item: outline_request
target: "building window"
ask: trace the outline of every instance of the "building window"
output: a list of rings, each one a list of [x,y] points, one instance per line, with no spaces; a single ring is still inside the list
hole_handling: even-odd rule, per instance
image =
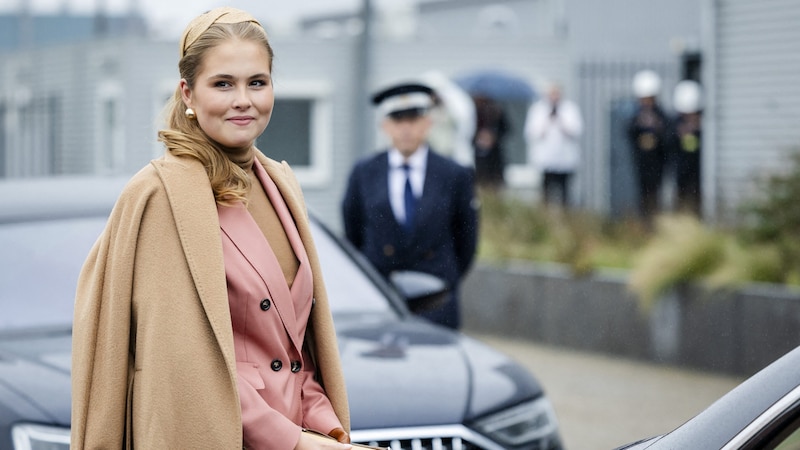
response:
[[[125,156],[124,123],[122,103],[122,89],[118,82],[107,82],[101,84],[96,92],[95,103],[96,107],[95,132],[95,146],[94,161],[95,173],[102,174],[110,174],[121,173],[124,169]]]
[[[332,142],[332,122],[330,90],[325,83],[302,83],[298,82],[286,83],[279,82],[276,86],[276,99],[270,124],[262,135],[257,139],[256,146],[269,157],[278,161],[284,160],[291,165],[300,183],[306,186],[323,186],[331,180]]]
[[[169,120],[167,106],[175,94],[177,83],[171,80],[165,80],[157,84],[153,98],[152,114],[155,119],[153,122],[153,132],[152,136],[156,137],[153,141],[152,157],[157,158],[163,155],[165,151],[164,143],[157,139],[158,132],[166,128]]]
[[[284,160],[293,166],[302,167],[311,167],[311,128],[313,103],[312,99],[298,99],[276,99],[274,109],[275,113],[270,120],[270,124],[265,131],[259,138],[259,148],[268,152],[270,157],[279,161]]]
[[[0,105],[0,176],[11,177],[44,176],[58,173],[57,156],[61,146],[60,105],[57,96],[44,94],[35,96],[29,88],[21,86],[12,94],[6,97],[10,100]]]

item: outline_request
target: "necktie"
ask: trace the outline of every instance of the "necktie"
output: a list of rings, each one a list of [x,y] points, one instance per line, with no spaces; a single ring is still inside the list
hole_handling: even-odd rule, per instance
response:
[[[411,230],[416,210],[416,200],[411,186],[410,177],[410,167],[407,163],[401,166],[406,175],[406,180],[404,193],[405,223],[405,228]]]

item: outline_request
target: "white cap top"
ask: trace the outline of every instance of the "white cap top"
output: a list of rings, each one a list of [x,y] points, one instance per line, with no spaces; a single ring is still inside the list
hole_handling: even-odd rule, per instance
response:
[[[683,80],[676,85],[674,92],[674,97],[673,101],[675,110],[681,113],[688,114],[698,112],[702,107],[702,90],[700,85],[696,81],[690,80]]]
[[[432,97],[426,93],[417,92],[413,93],[408,93],[392,96],[385,99],[377,106],[382,116],[388,116],[394,113],[402,112],[412,110],[427,110],[432,107]]]
[[[632,85],[634,94],[639,98],[653,97],[657,96],[661,88],[661,78],[657,73],[651,70],[642,70],[635,74]]]

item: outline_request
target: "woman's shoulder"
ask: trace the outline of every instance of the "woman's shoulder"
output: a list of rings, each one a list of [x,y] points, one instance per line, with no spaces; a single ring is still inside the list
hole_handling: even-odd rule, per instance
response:
[[[157,192],[163,192],[163,186],[159,181],[158,177],[154,169],[149,165],[132,175],[121,190],[115,203],[114,210],[116,214],[123,213],[130,213],[135,210],[140,210],[139,206],[146,204]]]

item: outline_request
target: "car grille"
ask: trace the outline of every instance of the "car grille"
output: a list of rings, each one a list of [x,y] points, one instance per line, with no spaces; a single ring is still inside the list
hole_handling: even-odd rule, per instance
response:
[[[447,426],[398,428],[374,430],[353,430],[351,434],[351,442],[396,450],[477,450],[481,449],[492,450],[502,450],[503,447],[470,429],[460,425]]]
[[[377,447],[384,448],[389,448],[392,450],[475,450],[483,448],[457,437],[451,438],[444,438],[418,439],[393,440],[389,441],[380,441],[360,442],[366,444]]]

